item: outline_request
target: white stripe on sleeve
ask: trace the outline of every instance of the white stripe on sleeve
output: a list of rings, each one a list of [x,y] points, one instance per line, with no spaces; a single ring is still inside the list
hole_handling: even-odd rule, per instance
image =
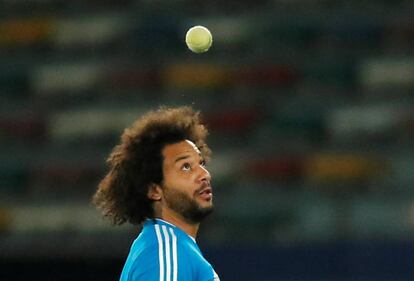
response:
[[[177,263],[178,265],[177,248],[177,238],[172,228],[169,228],[172,238],[172,247],[173,265],[173,281],[177,281],[178,275],[178,268]]]
[[[165,246],[166,264],[166,281],[171,281],[171,265],[170,246],[170,240],[166,225],[162,225],[162,229],[164,234],[165,242]]]
[[[163,245],[163,241],[160,230],[159,225],[155,224],[155,228],[158,244],[159,265],[160,266],[159,270],[160,281],[164,281],[164,260]]]

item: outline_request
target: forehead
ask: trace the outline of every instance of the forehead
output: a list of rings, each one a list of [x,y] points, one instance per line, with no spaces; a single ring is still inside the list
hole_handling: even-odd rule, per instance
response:
[[[182,141],[177,143],[171,144],[165,146],[162,152],[163,155],[165,160],[170,160],[174,161],[175,159],[184,155],[193,155],[191,154],[201,155],[201,153],[197,146],[192,142],[188,140],[187,140]]]

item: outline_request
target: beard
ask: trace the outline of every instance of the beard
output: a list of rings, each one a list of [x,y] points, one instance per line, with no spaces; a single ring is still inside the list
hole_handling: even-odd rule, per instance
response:
[[[201,207],[199,203],[197,202],[195,198],[192,198],[187,194],[183,192],[164,186],[164,194],[167,206],[182,216],[188,223],[193,224],[199,223],[213,211],[213,205],[206,207]]]

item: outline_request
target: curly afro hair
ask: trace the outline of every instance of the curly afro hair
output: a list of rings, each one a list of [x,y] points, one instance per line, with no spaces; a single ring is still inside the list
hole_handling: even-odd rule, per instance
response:
[[[185,140],[190,140],[199,148],[205,160],[209,160],[211,152],[205,142],[208,132],[205,126],[201,124],[199,112],[195,111],[189,106],[172,108],[161,107],[157,110],[149,112],[135,121],[131,127],[125,129],[121,137],[120,143],[114,147],[107,160],[109,171],[99,184],[97,191],[93,196],[92,201],[102,212],[105,217],[111,218],[114,224],[120,225],[126,222],[134,224],[140,224],[147,218],[153,218],[154,214],[152,202],[147,195],[150,184],[160,184],[163,179],[162,167],[163,163],[162,151],[165,145],[172,144]]]

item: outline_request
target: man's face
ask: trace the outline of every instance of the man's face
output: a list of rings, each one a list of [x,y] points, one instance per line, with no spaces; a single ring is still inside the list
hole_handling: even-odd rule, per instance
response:
[[[166,145],[162,151],[164,159],[163,164],[163,171],[164,179],[162,183],[163,188],[164,202],[167,207],[179,214],[190,223],[198,223],[213,210],[213,198],[212,189],[210,184],[211,178],[210,174],[206,169],[204,160],[198,148],[190,141],[186,140],[174,144]]]

